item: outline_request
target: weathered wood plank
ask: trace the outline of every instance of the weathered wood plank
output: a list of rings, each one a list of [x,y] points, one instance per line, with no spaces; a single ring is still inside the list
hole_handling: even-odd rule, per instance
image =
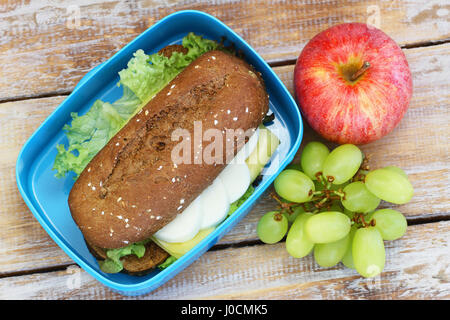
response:
[[[237,1],[199,1],[185,0],[109,1],[87,0],[76,2],[47,0],[43,1],[9,1],[0,3],[0,100],[39,96],[50,93],[65,93],[70,91],[87,71],[107,59],[143,31],[165,16],[178,10],[193,9],[204,11],[219,18],[243,37],[268,61],[273,62],[296,59],[301,49],[314,35],[332,25],[345,22],[365,22],[377,25],[401,45],[447,40],[450,38],[450,22],[448,18],[449,4],[444,0],[435,0],[424,2],[409,0],[396,1],[360,0],[355,1],[347,0],[338,2],[331,0],[317,2],[304,0],[298,1],[259,1],[255,0]]]
[[[450,110],[450,100],[447,80],[445,71],[450,67],[450,60],[446,54],[450,47],[450,43],[437,46],[405,50],[412,69],[415,89],[410,109],[397,129],[385,138],[363,147],[364,152],[371,153],[374,167],[393,164],[399,165],[409,173],[416,192],[411,202],[398,208],[410,219],[421,217],[448,216],[450,212],[447,194],[450,181],[449,167],[450,147],[447,142],[449,137],[448,122]],[[26,100],[0,104],[0,127],[2,131],[0,138],[0,151],[3,155],[0,160],[0,231],[0,273],[17,272],[68,264],[72,260],[62,252],[35,220],[23,201],[16,187],[14,168],[17,156],[23,143],[47,116],[66,97],[61,96],[48,98]],[[256,240],[256,223],[263,213],[275,208],[275,203],[265,195],[258,203],[249,215],[221,240],[221,245]],[[292,92],[292,66],[273,68]],[[304,142],[319,139],[315,133],[306,126],[304,137]]]
[[[0,152],[2,156],[0,160],[0,231],[0,260],[0,274],[5,271],[23,270],[33,266],[42,266],[57,265],[70,259],[59,249],[55,250],[55,244],[38,223],[25,204],[19,193],[15,180],[15,163],[19,152],[25,141],[50,113],[66,97],[55,97],[53,98],[26,100],[20,102],[0,104],[0,126],[1,130],[0,141]]]
[[[70,266],[68,270],[10,277],[0,279],[0,299],[167,299],[363,299],[450,299],[450,266],[449,245],[450,221],[436,223],[410,226],[405,236],[397,241],[387,242],[387,262],[384,272],[378,277],[371,279],[363,279],[353,270],[345,268],[340,264],[332,268],[320,268],[310,255],[302,259],[291,258],[287,253],[283,243],[272,245],[258,245],[207,252],[198,260],[174,278],[150,294],[131,298],[122,296],[103,286],[86,273],[75,266]]]

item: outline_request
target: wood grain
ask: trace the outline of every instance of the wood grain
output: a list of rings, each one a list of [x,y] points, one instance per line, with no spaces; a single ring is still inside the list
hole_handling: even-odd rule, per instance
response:
[[[403,168],[408,172],[415,189],[415,195],[410,203],[396,207],[412,221],[419,218],[423,219],[450,218],[450,206],[447,195],[450,182],[449,167],[450,155],[448,119],[450,118],[450,98],[446,70],[450,69],[450,59],[448,55],[450,43],[435,46],[405,50],[413,74],[414,84],[414,93],[410,108],[399,127],[383,139],[362,147],[366,153],[371,153],[373,167],[395,164]],[[71,264],[72,260],[55,244],[40,226],[24,203],[16,187],[14,168],[17,156],[23,143],[47,116],[66,97],[59,96],[54,97],[17,101],[0,104],[0,151],[3,156],[0,161],[0,231],[0,275],[23,272]],[[220,241],[221,246],[257,240],[256,231],[256,223],[262,214],[275,208],[275,203],[265,194],[248,216]],[[293,65],[273,68],[292,93],[292,75]],[[320,139],[307,125],[303,142]]]
[[[199,259],[163,286],[144,296],[134,297],[121,296],[102,285],[76,266],[70,266],[65,270],[12,277],[0,279],[0,299],[93,299],[170,299],[360,299],[450,299],[450,266],[449,245],[450,221],[410,226],[405,236],[398,240],[386,243],[387,249],[387,261],[384,272],[378,277],[371,279],[365,279],[357,275],[355,271],[344,267],[340,264],[332,268],[321,268],[314,261],[311,255],[301,259],[292,258],[287,254],[283,243],[272,245],[258,245],[207,252]]]
[[[22,270],[24,266],[57,265],[63,262],[67,262],[68,257],[59,249],[55,250],[55,244],[38,223],[27,207],[20,195],[15,180],[15,163],[20,150],[25,141],[32,133],[65,97],[54,97],[54,98],[27,100],[20,102],[0,104],[0,151],[0,200],[1,204],[0,209],[0,254],[1,258],[0,269],[0,274],[7,270]]]
[[[319,32],[335,24],[346,22],[365,22],[378,26],[402,46],[412,46],[419,44],[450,40],[450,23],[448,12],[450,5],[444,0],[434,0],[423,2],[412,0],[392,1],[358,0],[333,1],[329,0],[317,2],[305,0],[297,1],[276,0],[272,1],[249,0],[243,1],[200,1],[184,0],[108,1],[88,0],[78,1],[76,5],[68,1],[54,0],[38,1],[9,1],[0,3],[0,101],[17,100],[26,97],[38,97],[69,93],[85,73],[108,58],[143,31],[165,16],[178,10],[191,9],[200,10],[216,16],[239,34],[270,63],[296,59],[306,42]]]
[[[268,61],[292,93],[292,65],[306,42],[319,32],[335,24],[345,22],[365,22],[377,25],[403,47],[413,73],[414,93],[410,108],[399,126],[387,136],[362,148],[366,154],[371,154],[371,168],[397,164],[408,173],[416,191],[411,203],[395,207],[405,214],[411,224],[403,239],[387,243],[387,264],[382,276],[372,279],[363,279],[354,272],[341,266],[325,269],[318,267],[311,256],[299,260],[288,256],[283,244],[263,245],[256,238],[256,223],[262,214],[275,208],[275,203],[265,194],[247,216],[211,250],[176,277],[152,293],[137,299],[364,299],[450,299],[450,263],[449,248],[450,221],[434,222],[450,219],[450,203],[448,195],[450,182],[450,84],[448,80],[450,67],[450,5],[445,0],[417,1],[364,0],[324,1],[294,0],[197,1],[191,0],[82,0],[75,3],[61,0],[25,1],[10,0],[0,2],[0,160],[0,299],[126,299],[103,286],[82,270],[53,242],[27,208],[16,187],[14,167],[17,156],[24,142],[39,125],[66,97],[85,73],[110,57],[143,31],[168,14],[185,9],[201,10],[217,17],[238,33]],[[312,140],[322,140],[306,123],[303,144]]]

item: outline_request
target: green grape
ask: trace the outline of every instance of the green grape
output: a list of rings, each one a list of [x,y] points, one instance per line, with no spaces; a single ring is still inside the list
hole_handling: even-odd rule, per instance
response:
[[[265,243],[271,244],[279,242],[285,235],[288,229],[288,221],[286,217],[282,214],[277,211],[272,211],[263,215],[259,221],[257,227],[257,233],[260,240]]]
[[[409,180],[399,173],[388,169],[378,169],[368,173],[365,178],[365,184],[368,190],[380,199],[397,204],[404,204],[410,201],[414,192],[413,188]]]
[[[307,221],[305,226],[305,230],[306,234],[311,241],[315,243],[327,243],[334,242],[343,238],[347,235],[350,230],[351,222],[349,218],[344,214],[340,212],[328,211],[316,214]]]
[[[330,152],[328,148],[323,143],[319,142],[309,142],[304,148],[302,152],[300,162],[301,160],[301,165],[305,174],[314,180],[317,180],[316,173],[323,171],[323,164]]]
[[[352,252],[352,245],[354,236],[357,230],[357,226],[353,224],[349,233],[349,244],[345,253],[341,260],[344,265],[348,268],[353,269],[355,269]]]
[[[401,169],[401,168],[394,166],[386,166],[388,167],[384,167],[384,169],[390,170],[398,173],[408,179],[408,177],[404,170]]]
[[[374,227],[368,227],[366,228],[361,228],[357,230],[354,236],[352,244],[352,252],[354,265],[359,274],[365,277],[374,277],[381,273],[384,268],[385,262],[385,250],[382,236],[378,230]]]
[[[296,258],[302,258],[310,253],[314,245],[305,234],[305,222],[314,215],[311,213],[301,213],[300,216],[299,214],[290,228],[286,240],[286,248],[288,253],[292,256]]]
[[[342,191],[346,194],[342,200],[342,205],[349,210],[355,212],[359,212],[366,213],[374,210],[379,206],[380,200],[368,190],[363,182],[359,181],[348,184]]]
[[[354,145],[350,144],[346,144],[339,146],[332,151],[325,160],[323,167],[323,174],[328,180],[331,176],[334,179],[332,184],[342,184],[351,179],[356,173],[360,167],[363,159],[362,153],[358,147]]]
[[[395,240],[401,237],[406,233],[407,225],[407,221],[403,214],[395,210],[391,209],[382,209],[374,212],[370,217],[375,220],[375,228],[379,231],[381,235],[384,240]]]
[[[312,180],[302,172],[292,169],[288,169],[281,172],[279,176],[275,179],[274,184],[275,191],[283,198],[289,201],[298,203],[302,203],[308,201],[313,197],[313,193],[315,190],[314,184]]]
[[[333,242],[329,243],[315,244],[314,249],[314,256],[315,260],[320,266],[325,267],[331,267],[335,265],[341,261],[345,254],[349,246],[350,242],[350,234],[348,234],[340,240]]]

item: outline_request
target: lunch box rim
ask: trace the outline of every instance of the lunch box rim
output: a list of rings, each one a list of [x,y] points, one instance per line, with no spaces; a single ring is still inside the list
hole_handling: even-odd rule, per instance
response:
[[[236,219],[245,211],[249,211],[259,197],[271,184],[275,178],[293,159],[299,147],[303,137],[303,130],[302,117],[294,99],[282,82],[272,69],[252,47],[228,26],[215,17],[204,12],[195,10],[183,10],[171,14],[163,18],[147,29],[126,45],[105,62],[94,68],[82,78],[72,92],[43,122],[33,133],[23,146],[17,159],[16,166],[16,179],[19,190],[28,207],[44,229],[66,254],[99,282],[124,295],[136,295],[150,292],[163,284],[188,266],[214,244],[215,237],[220,239],[226,232],[225,231],[232,223]],[[208,19],[218,27],[233,35],[248,52],[258,59],[283,91],[281,94],[286,95],[290,101],[289,113],[298,127],[298,134],[292,146],[280,164],[275,173],[264,182],[264,186],[252,194],[248,200],[238,208],[236,212],[224,221],[198,244],[182,257],[173,263],[173,268],[164,270],[150,278],[141,282],[130,284],[118,283],[106,277],[86,263],[78,253],[67,246],[59,235],[55,233],[51,226],[38,211],[32,202],[31,197],[25,187],[28,183],[29,169],[24,174],[22,168],[26,166],[24,160],[30,145],[47,125],[51,119],[59,116],[66,100],[77,95],[82,90],[83,86],[88,85],[93,76],[105,68],[121,55],[125,49],[140,39],[149,35],[157,27],[187,15],[200,16]],[[191,259],[196,256],[194,260]]]

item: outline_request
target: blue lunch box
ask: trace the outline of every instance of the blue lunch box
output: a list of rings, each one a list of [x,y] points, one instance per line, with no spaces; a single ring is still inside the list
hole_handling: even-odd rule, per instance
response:
[[[71,94],[60,104],[30,137],[21,150],[16,163],[16,177],[18,188],[24,200],[38,221],[57,244],[82,268],[101,283],[124,295],[135,295],[148,293],[166,282],[192,263],[216,243],[248,213],[259,198],[285,166],[291,162],[300,145],[303,133],[303,127],[300,113],[294,100],[281,81],[265,61],[238,35],[215,17],[199,11],[186,10],[174,13],[164,18],[145,31],[105,62],[90,71],[79,83]],[[244,54],[244,59],[263,75],[270,101],[270,109],[275,115],[275,120],[267,127],[280,138],[280,144],[271,160],[264,169],[261,181],[249,199],[196,246],[164,270],[156,269],[145,276],[132,276],[124,273],[108,274],[101,271],[96,260],[89,251],[81,233],[71,216],[68,205],[68,196],[74,182],[72,174],[58,180],[52,168],[56,154],[56,144],[68,144],[62,127],[71,121],[70,112],[86,113],[97,98],[111,103],[122,96],[122,89],[116,85],[119,80],[118,72],[124,68],[136,50],[143,49],[145,53],[151,54],[170,44],[179,44],[184,36],[191,31],[207,38],[219,41],[223,36]]]

